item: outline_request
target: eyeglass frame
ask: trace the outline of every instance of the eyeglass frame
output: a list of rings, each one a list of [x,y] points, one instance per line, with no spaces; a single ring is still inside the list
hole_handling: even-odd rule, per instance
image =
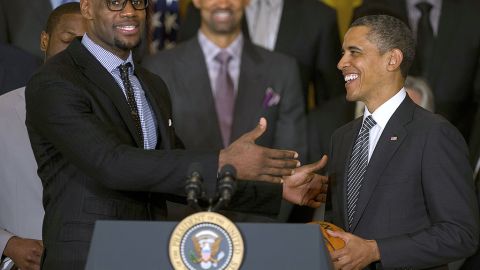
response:
[[[143,8],[137,8],[133,3],[134,0],[123,0],[124,1],[122,5],[122,8],[117,10],[116,9],[112,9],[110,5],[111,5],[111,0],[105,0],[107,7],[110,11],[120,11],[124,10],[128,1],[130,1],[130,2],[132,6],[135,10],[145,10],[149,5],[149,0],[143,0],[145,3],[145,7]],[[136,1],[140,1],[142,0],[138,0]],[[121,0],[119,0],[119,1],[123,1]]]

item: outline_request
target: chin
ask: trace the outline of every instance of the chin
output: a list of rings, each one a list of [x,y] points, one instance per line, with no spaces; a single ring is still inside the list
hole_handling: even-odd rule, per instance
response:
[[[141,43],[141,39],[137,39],[139,40],[131,41],[125,41],[115,40],[115,45],[119,48],[123,50],[131,50],[137,48]]]

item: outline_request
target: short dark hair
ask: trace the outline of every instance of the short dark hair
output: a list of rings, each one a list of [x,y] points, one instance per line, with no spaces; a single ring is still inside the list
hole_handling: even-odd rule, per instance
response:
[[[66,14],[77,14],[75,13],[81,14],[80,5],[78,2],[71,2],[59,6],[51,12],[48,18],[47,23],[45,28],[45,32],[49,34],[55,29],[59,22],[61,17]]]
[[[368,16],[360,17],[352,23],[350,27],[365,26],[369,28],[369,32],[367,38],[370,42],[376,44],[381,54],[393,49],[399,49],[403,54],[403,60],[400,66],[401,71],[403,76],[406,77],[414,59],[415,55],[415,40],[411,31],[405,23],[394,17],[387,15],[370,15]]]

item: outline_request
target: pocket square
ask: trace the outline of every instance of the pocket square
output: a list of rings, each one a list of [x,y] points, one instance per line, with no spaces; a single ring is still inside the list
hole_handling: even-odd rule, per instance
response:
[[[274,91],[271,87],[270,87],[266,89],[264,99],[262,104],[263,106],[263,108],[267,109],[268,108],[277,105],[280,101],[281,98],[279,94]]]

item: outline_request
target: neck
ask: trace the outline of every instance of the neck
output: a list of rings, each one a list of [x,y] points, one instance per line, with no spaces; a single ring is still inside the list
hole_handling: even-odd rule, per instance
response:
[[[203,24],[200,30],[206,37],[216,45],[221,48],[226,48],[231,45],[240,34],[241,29],[240,28],[231,33],[220,34],[209,31]]]
[[[380,90],[375,92],[372,97],[369,97],[369,99],[364,101],[365,105],[370,113],[372,113],[379,107],[387,101],[398,93],[402,88],[404,84],[403,80],[399,80],[394,83],[392,83],[388,85],[383,86]]]

